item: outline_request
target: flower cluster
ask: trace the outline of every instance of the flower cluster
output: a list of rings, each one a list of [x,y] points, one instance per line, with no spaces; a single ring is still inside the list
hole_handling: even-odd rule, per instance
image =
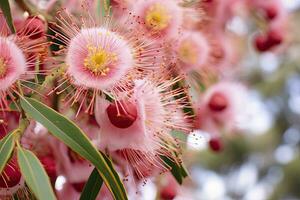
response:
[[[56,192],[59,199],[77,199],[93,169],[92,165],[62,142],[55,139],[43,125],[24,114],[19,100],[25,96],[34,97],[68,118],[80,127],[96,148],[110,157],[123,180],[130,196],[134,199],[140,198],[139,185],[146,184],[148,179],[173,170],[164,158],[181,167],[183,161],[181,156],[184,140],[177,138],[174,133],[180,133],[185,137],[199,129],[211,133],[207,141],[212,149],[218,151],[222,149],[221,137],[224,133],[237,131],[239,118],[247,101],[247,88],[235,78],[238,73],[238,64],[244,53],[239,51],[244,36],[236,35],[228,29],[228,23],[235,16],[246,18],[257,16],[264,25],[254,38],[253,46],[258,52],[271,51],[279,53],[286,41],[287,14],[278,0],[261,1],[257,0],[225,0],[219,1],[209,0],[114,0],[98,5],[98,1],[84,1],[72,0],[63,2],[65,8],[57,10],[57,1],[50,1],[45,5],[35,7],[42,15],[36,16],[20,10],[16,4],[12,6],[13,16],[18,16],[13,21],[16,32],[12,32],[1,13],[0,21],[0,138],[4,137],[19,126],[19,122],[27,117],[31,121],[21,135],[19,145],[35,153],[43,165],[54,187],[58,176],[64,176],[65,184]],[[21,198],[30,199],[30,194],[19,168],[16,156],[14,153],[1,174],[0,183],[0,199],[8,199],[16,194]],[[174,199],[180,188],[169,174],[168,179],[174,187],[164,186],[161,190],[161,199]],[[103,186],[98,196],[99,199],[112,199],[109,189]]]

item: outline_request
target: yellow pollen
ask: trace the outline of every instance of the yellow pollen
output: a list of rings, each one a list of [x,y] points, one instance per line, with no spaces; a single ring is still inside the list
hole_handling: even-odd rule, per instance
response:
[[[162,6],[158,3],[157,3],[150,7],[146,14],[145,21],[147,27],[155,31],[160,31],[166,28],[169,24],[171,16],[169,14],[165,7]]]
[[[0,76],[1,78],[4,77],[7,71],[7,68],[5,60],[2,58],[0,58]]]
[[[93,46],[88,46],[88,54],[86,58],[84,60],[84,66],[94,74],[96,75],[100,75],[105,76],[110,70],[109,65],[116,61],[117,60],[117,56],[113,53],[108,52],[99,47],[97,48]]]
[[[187,63],[192,64],[196,64],[197,60],[197,52],[194,47],[192,43],[188,41],[183,41],[179,48],[179,52],[178,50],[179,55],[179,59],[184,62]]]

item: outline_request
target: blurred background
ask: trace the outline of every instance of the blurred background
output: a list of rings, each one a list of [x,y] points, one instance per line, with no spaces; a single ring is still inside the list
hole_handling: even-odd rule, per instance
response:
[[[219,199],[226,200],[234,199],[257,200],[271,199],[292,200],[300,199],[300,160],[299,153],[300,131],[300,0],[282,0],[285,7],[291,14],[290,20],[289,45],[280,55],[270,52],[258,54],[251,44],[251,23],[238,16],[233,17],[228,24],[228,30],[236,34],[243,36],[248,43],[246,56],[239,65],[239,79],[250,88],[249,102],[245,106],[246,115],[239,123],[240,131],[238,133],[224,134],[223,150],[217,153],[209,149],[205,137],[207,133],[197,130],[194,135],[190,135],[187,139],[187,149],[183,156],[190,173],[191,180],[185,181],[186,189],[185,193],[191,193],[191,198],[209,200]],[[188,198],[181,196],[182,200]]]

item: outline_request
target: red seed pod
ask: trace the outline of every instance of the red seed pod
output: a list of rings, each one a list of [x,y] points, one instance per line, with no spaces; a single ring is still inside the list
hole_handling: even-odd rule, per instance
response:
[[[165,186],[161,189],[160,194],[160,198],[163,200],[171,200],[175,199],[175,198],[177,195],[177,191],[178,187],[177,189],[176,184],[173,180],[171,181],[169,181],[168,185]]]
[[[211,97],[209,102],[208,105],[210,110],[214,112],[220,112],[224,111],[227,107],[228,105],[228,101],[226,97],[221,93],[219,92],[215,92]]]
[[[279,45],[282,43],[283,39],[283,37],[280,31],[274,30],[270,30],[268,33],[268,41],[269,45],[273,46],[271,47]]]
[[[278,6],[277,8],[275,4],[271,4],[269,5],[264,9],[265,15],[268,20],[274,20],[278,15]]]
[[[268,41],[268,38],[264,35],[258,35],[255,37],[255,41],[254,41],[256,49],[261,52],[263,52],[268,51],[271,47]]]
[[[221,140],[219,139],[221,138],[213,137],[215,138],[211,138],[209,142],[209,145],[211,149],[212,150],[216,152],[219,152],[223,150],[223,145]]]
[[[114,104],[110,104],[108,108],[106,110],[109,119],[112,124],[119,128],[127,128],[131,126],[135,121],[137,117],[137,111],[135,105],[129,102],[120,102],[120,103],[118,106],[118,107]]]
[[[177,193],[177,192],[174,187],[170,186],[172,187],[167,187],[163,188],[160,194],[161,199],[164,200],[172,200],[176,197]]]

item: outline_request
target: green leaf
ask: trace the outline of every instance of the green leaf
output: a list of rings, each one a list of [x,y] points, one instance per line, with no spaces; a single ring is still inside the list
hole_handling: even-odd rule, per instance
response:
[[[97,169],[95,168],[92,172],[86,184],[85,185],[80,197],[80,200],[95,200],[100,190],[103,183],[103,181],[99,174]]]
[[[124,186],[121,181],[117,173],[113,167],[93,145],[88,138],[82,131],[82,130],[71,121],[59,113],[34,99],[30,98],[22,97],[21,101],[21,105],[25,112],[31,117],[40,123],[48,129],[52,134],[63,142],[68,146],[75,152],[84,158],[89,161],[97,168],[100,175],[103,180],[106,184],[108,188],[113,194],[114,198],[118,200],[126,200],[127,198],[126,192]]]
[[[190,95],[188,93],[185,88],[186,88],[186,84],[183,80],[179,80],[181,81],[178,81],[172,86],[173,90],[179,89],[179,88],[183,90],[181,91],[185,91],[180,94],[173,97],[176,99],[180,99],[185,98],[186,100],[186,106],[183,107],[183,112],[185,113],[193,119],[195,114],[195,112],[192,106],[192,103]]]
[[[15,145],[15,141],[14,136],[15,131],[11,133],[10,133],[3,138],[0,142],[0,175],[5,166],[9,159],[13,151]]]
[[[40,200],[56,200],[55,194],[54,193],[48,176],[47,175],[45,170],[37,157],[30,151],[23,149],[20,147],[17,148],[18,163],[22,174],[27,184],[36,197]]]
[[[169,158],[165,156],[162,156],[162,158],[166,164],[170,167],[171,167],[171,172],[172,174],[179,184],[182,184],[183,180],[183,177],[181,171],[180,166],[179,166]]]
[[[0,7],[5,17],[7,23],[12,33],[15,33],[15,29],[13,24],[11,12],[9,2],[9,0],[1,0]]]
[[[188,176],[188,172],[186,168],[183,164],[183,162],[180,166],[181,174],[183,178],[187,177]]]

